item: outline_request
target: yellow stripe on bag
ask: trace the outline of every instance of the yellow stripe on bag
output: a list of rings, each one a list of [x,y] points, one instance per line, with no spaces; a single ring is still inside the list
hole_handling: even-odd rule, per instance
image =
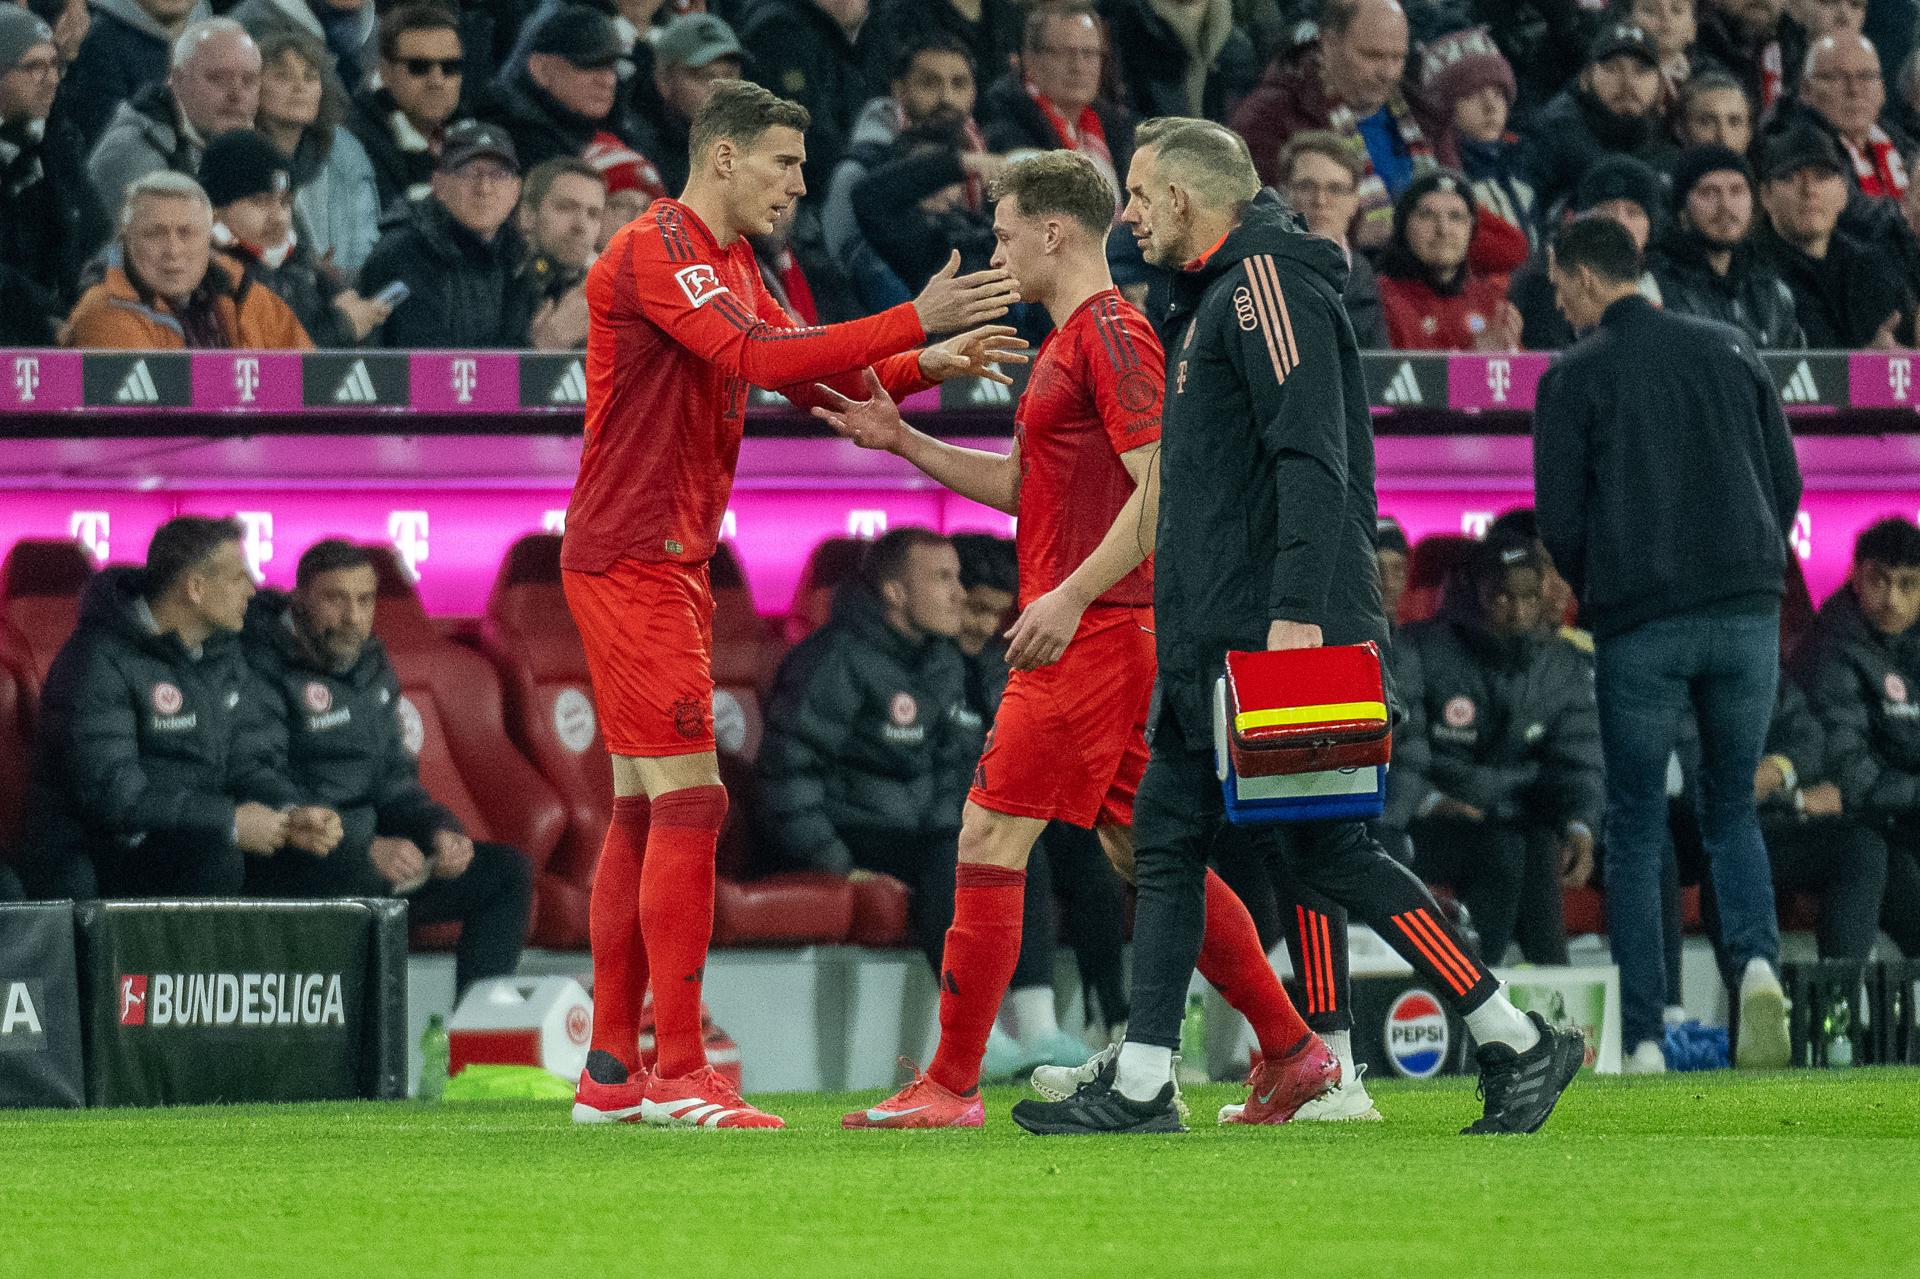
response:
[[[1352,702],[1307,706],[1277,708],[1239,713],[1235,719],[1236,731],[1304,724],[1374,720],[1383,722],[1387,719],[1386,706],[1380,702]]]

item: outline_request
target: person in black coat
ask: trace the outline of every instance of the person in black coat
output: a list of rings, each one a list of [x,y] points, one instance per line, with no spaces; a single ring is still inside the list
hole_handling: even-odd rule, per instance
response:
[[[1666,130],[1657,49],[1639,26],[1623,22],[1609,25],[1593,43],[1580,78],[1533,116],[1523,136],[1520,165],[1531,180],[1542,216],[1551,219],[1574,192],[1587,169],[1607,155],[1628,155],[1664,172],[1678,153]]]
[[[554,11],[533,34],[525,68],[506,68],[475,107],[475,116],[504,130],[512,137],[519,160],[527,170],[554,158],[581,158],[598,135],[609,134],[630,146],[641,146],[642,132],[620,96],[617,69],[624,50],[610,18],[584,5],[568,4]]]
[[[1235,19],[1232,0],[1197,0],[1163,10],[1147,0],[1108,0],[1103,6],[1126,104],[1140,119],[1175,116],[1225,121],[1260,79],[1262,67],[1250,38]],[[1186,14],[1191,25],[1177,30],[1166,15],[1172,10]]]
[[[399,200],[426,197],[443,135],[459,107],[464,83],[464,53],[458,21],[438,5],[417,2],[402,5],[384,16],[380,26],[378,87],[371,82],[356,93],[345,126],[360,141],[372,162],[379,205],[384,212]]]
[[[970,117],[958,120],[940,116],[901,133],[883,158],[852,183],[851,202],[862,236],[909,293],[916,293],[959,251],[963,273],[986,269],[996,247],[988,189],[991,175],[1004,160],[979,148],[980,136]]]
[[[1745,159],[1725,147],[1703,146],[1685,152],[1675,166],[1672,196],[1674,218],[1667,234],[1655,244],[1650,266],[1663,307],[1674,313],[1717,321],[1740,331],[1756,348],[1789,349],[1806,346],[1790,290],[1772,270],[1752,243],[1756,212],[1753,170]]]
[[[1665,187],[1660,175],[1630,156],[1610,156],[1595,163],[1582,178],[1571,203],[1574,214],[1599,213],[1613,218],[1628,230],[1642,252],[1664,219]],[[1512,275],[1507,295],[1521,315],[1521,346],[1528,350],[1559,350],[1571,345],[1577,336],[1557,306],[1548,273],[1547,257],[1544,248]],[[1657,303],[1660,289],[1650,273],[1643,272],[1640,292]]]
[[[8,301],[0,310],[0,346],[36,347],[53,345],[58,326],[78,298],[81,271],[88,258],[110,237],[111,229],[105,209],[87,174],[81,134],[65,115],[54,111],[59,75],[59,54],[50,27],[25,9],[0,7],[0,292]]]
[[[1824,604],[1803,661],[1802,677],[1826,738],[1825,775],[1837,784],[1844,811],[1884,834],[1888,847],[1886,889],[1879,922],[1907,958],[1920,957],[1920,632],[1920,529],[1905,519],[1889,518],[1866,529],[1857,539],[1848,583]]]
[[[318,542],[300,557],[293,595],[265,591],[254,597],[246,616],[243,653],[263,688],[276,771],[282,784],[303,801],[338,814],[343,837],[323,858],[289,852],[249,865],[245,891],[267,899],[405,895],[411,923],[458,921],[463,925],[456,952],[456,989],[463,993],[474,981],[510,975],[517,965],[529,922],[533,872],[526,856],[509,846],[472,841],[457,818],[426,791],[402,730],[400,685],[381,642],[372,636],[377,581],[369,551],[351,542]]]
[[[155,531],[144,568],[109,568],[91,578],[83,596],[78,624],[50,667],[40,702],[19,869],[30,897],[45,898],[232,896],[240,893],[247,861],[286,855],[289,843],[321,856],[341,834],[334,815],[298,805],[298,796],[274,774],[264,693],[250,676],[237,640],[254,587],[242,549],[242,529],[234,521],[180,516]]]
[[[1660,1041],[1666,996],[1658,881],[1668,845],[1666,776],[1681,717],[1690,706],[1698,713],[1704,746],[1702,831],[1719,894],[1722,948],[1740,1005],[1738,1064],[1784,1066],[1788,1051],[1771,878],[1751,792],[1776,694],[1780,602],[1787,547],[1803,484],[1775,385],[1748,338],[1722,325],[1655,308],[1638,293],[1641,258],[1628,232],[1612,219],[1587,214],[1560,228],[1554,243],[1554,284],[1573,327],[1591,331],[1547,370],[1536,397],[1534,458],[1538,531],[1556,567],[1578,593],[1581,622],[1595,634],[1597,690],[1606,767],[1608,919],[1622,986],[1624,1047]]]
[[[405,282],[411,291],[380,328],[381,344],[398,348],[525,348],[531,344],[529,329],[538,300],[534,289],[519,271],[524,239],[510,223],[520,192],[518,159],[511,140],[496,127],[467,120],[449,130],[432,182],[433,193],[425,200],[398,206],[382,224],[384,233],[360,272],[358,293],[371,299],[393,281]]]
[[[809,190],[823,193],[846,148],[855,120],[868,100],[884,89],[885,65],[877,59],[872,34],[861,29],[868,5],[858,0],[758,0],[735,26],[749,57],[752,78],[780,96],[802,103],[811,114],[804,176]]]
[[[1174,272],[1161,455],[1161,500],[1155,547],[1155,620],[1160,682],[1149,724],[1151,758],[1136,799],[1133,831],[1137,890],[1132,1018],[1118,1056],[1064,1101],[1016,1105],[1014,1120],[1035,1132],[1178,1131],[1171,1062],[1204,929],[1206,863],[1227,822],[1214,762],[1213,687],[1229,650],[1289,649],[1388,641],[1374,565],[1376,522],[1372,433],[1365,377],[1341,298],[1346,258],[1332,242],[1304,233],[1284,204],[1261,186],[1244,143],[1223,127],[1199,123],[1172,127],[1139,152],[1129,174],[1126,219],[1152,264]],[[1468,953],[1422,884],[1390,858],[1359,821],[1294,822],[1278,855],[1297,879],[1373,926],[1447,1003],[1459,1009],[1479,1042],[1486,1111],[1470,1131],[1533,1131],[1543,1122],[1585,1056],[1581,1040],[1519,1013]],[[1326,1046],[1307,1036],[1293,1054],[1263,1062],[1243,1112],[1249,1118],[1282,1093],[1293,1109],[1352,1079]]]
[[[90,0],[91,26],[64,78],[60,94],[61,111],[78,127],[88,149],[97,143],[120,106],[143,88],[166,80],[174,43],[190,23],[213,16],[207,0]]]
[[[1763,258],[1790,290],[1807,345],[1818,349],[1892,347],[1902,338],[1911,339],[1912,283],[1903,278],[1898,260],[1840,230],[1840,220],[1849,196],[1844,164],[1831,141],[1819,131],[1803,129],[1775,136],[1764,146],[1759,197],[1767,216],[1755,239]]]
[[[1604,801],[1600,747],[1592,674],[1586,659],[1564,640],[1540,636],[1545,562],[1534,539],[1505,533],[1478,543],[1437,617],[1403,627],[1395,642],[1394,682],[1403,701],[1420,701],[1426,746],[1410,830],[1415,852],[1414,869],[1423,879],[1452,888],[1469,907],[1489,962],[1501,962],[1510,939],[1518,941],[1528,963],[1565,964],[1568,956],[1561,907],[1562,876],[1582,884],[1589,877]]]
[[[992,81],[977,110],[990,150],[1002,154],[1067,148],[1083,152],[1114,174],[1116,190],[1123,189],[1133,150],[1137,117],[1124,105],[1103,94],[1105,62],[1081,56],[1106,47],[1096,12],[1088,5],[1066,3],[1035,7],[1026,24],[1018,67]]]

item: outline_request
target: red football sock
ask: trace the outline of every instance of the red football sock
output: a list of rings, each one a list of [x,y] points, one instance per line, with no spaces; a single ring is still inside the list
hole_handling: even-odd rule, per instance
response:
[[[594,1011],[591,1050],[612,1054],[632,1076],[641,1064],[637,1044],[639,1016],[647,984],[647,961],[640,931],[638,909],[642,865],[648,828],[648,799],[642,795],[615,798],[611,821],[594,874],[590,901],[589,930],[594,980]]]
[[[695,1074],[707,1065],[701,1029],[702,978],[713,926],[715,883],[715,848],[729,804],[724,786],[703,786],[668,792],[652,800],[650,825],[640,883],[639,920],[653,986],[657,1075],[671,1079]]]
[[[959,1095],[978,1088],[981,1062],[991,1029],[1019,959],[1026,871],[963,861],[957,869],[953,922],[946,935],[941,980],[939,1045],[926,1073],[939,1085]]]
[[[1244,904],[1211,869],[1206,876],[1205,934],[1196,969],[1219,991],[1228,1004],[1245,1016],[1257,1034],[1263,1058],[1276,1061],[1309,1033],[1262,949],[1254,921]]]

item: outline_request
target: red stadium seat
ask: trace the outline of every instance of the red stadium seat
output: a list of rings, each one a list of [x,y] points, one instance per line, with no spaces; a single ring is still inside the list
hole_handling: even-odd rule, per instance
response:
[[[903,881],[880,873],[853,883],[853,916],[848,938],[852,944],[880,948],[900,947],[909,944],[909,912],[912,890]]]
[[[80,596],[95,567],[84,549],[75,541],[25,539],[14,544],[0,565],[0,624],[7,628],[0,640],[0,659],[11,667],[18,682],[24,727],[30,730],[40,687],[53,660],[71,632],[77,619]]]
[[[855,573],[869,543],[859,539],[842,537],[828,539],[815,547],[802,571],[786,624],[786,641],[796,643],[824,623],[830,615],[833,595],[839,584]]]
[[[566,812],[558,796],[507,737],[499,678],[486,658],[444,639],[427,617],[411,577],[390,547],[376,547],[374,557],[380,585],[375,630],[387,646],[402,689],[401,714],[409,745],[419,759],[421,779],[435,799],[452,810],[475,839],[509,844],[529,856],[535,871],[535,918],[541,913],[540,900],[548,891],[546,867],[565,830]],[[450,926],[416,932],[416,941],[443,942],[458,931]]]
[[[718,688],[745,686],[763,693],[769,690],[785,647],[777,624],[759,614],[737,556],[729,543],[720,543],[710,563],[710,582],[715,604],[713,623],[713,671]],[[758,723],[744,752],[750,756],[758,751]]]
[[[540,881],[533,936],[542,945],[576,948],[586,945],[592,875],[612,808],[611,772],[595,719],[578,699],[591,693],[580,639],[567,610],[559,573],[559,537],[533,534],[518,541],[507,555],[490,598],[481,641],[504,675],[510,733],[560,795],[567,814],[565,832]],[[753,608],[731,549],[724,547],[714,562],[715,598],[716,729],[723,777],[730,792],[729,819],[719,842],[715,945],[757,945],[837,942],[845,939],[851,915],[851,892],[844,878],[810,872],[767,873],[749,837],[754,781],[750,763],[761,736],[760,699],[753,672],[773,642]]]
[[[1424,538],[1413,547],[1408,564],[1408,583],[1400,605],[1398,621],[1404,623],[1429,619],[1438,612],[1447,579],[1464,561],[1474,540],[1460,535],[1436,534]]]
[[[22,822],[29,771],[30,754],[18,678],[6,665],[0,663],[0,864],[5,864],[16,849]]]
[[[559,795],[566,814],[564,834],[544,870],[531,936],[541,945],[564,949],[582,949],[588,942],[588,905],[594,868],[610,818],[613,794],[610,764],[594,710],[583,648],[564,598],[559,569],[560,536],[551,534],[524,536],[507,551],[489,599],[479,642],[503,676],[507,732]]]

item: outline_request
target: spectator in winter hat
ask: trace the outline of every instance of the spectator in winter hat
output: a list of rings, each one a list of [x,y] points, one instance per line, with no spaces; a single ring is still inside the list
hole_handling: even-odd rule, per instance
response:
[[[1665,186],[1660,176],[1641,162],[1626,156],[1611,156],[1596,163],[1582,179],[1571,205],[1574,215],[1593,213],[1612,219],[1629,231],[1637,248],[1644,253],[1658,225],[1664,222]],[[1535,257],[1512,277],[1508,295],[1521,315],[1521,346],[1529,350],[1557,350],[1571,345],[1577,335],[1556,304],[1544,253]],[[1651,271],[1643,271],[1640,283],[1641,294],[1657,306],[1662,298]]]
[[[712,95],[714,86],[720,80],[741,78],[745,67],[745,53],[733,29],[719,17],[708,13],[684,13],[661,28],[653,44],[653,92],[638,103],[641,131],[636,140],[637,148],[656,162],[666,194],[677,195],[685,186],[688,175],[688,139],[692,120]]]
[[[1468,260],[1476,229],[1472,189],[1461,174],[1439,169],[1414,181],[1395,203],[1391,237],[1379,264],[1379,286],[1392,347],[1401,350],[1514,350],[1519,339],[1519,317],[1506,299],[1507,275],[1478,273]]]
[[[596,252],[603,250],[615,232],[640,215],[653,200],[668,194],[657,168],[645,155],[615,140],[603,139],[590,146],[584,156],[585,161],[599,173],[606,186],[606,197]]]
[[[1670,165],[1677,149],[1666,134],[1659,54],[1647,32],[1632,23],[1617,22],[1605,27],[1590,47],[1587,61],[1576,82],[1557,96],[1537,115],[1525,140],[1525,168],[1533,182],[1542,209],[1550,216],[1556,214],[1591,165],[1608,154],[1628,154],[1662,171]]]
[[[1743,332],[1759,348],[1797,348],[1805,345],[1791,293],[1755,251],[1750,239],[1756,217],[1753,170],[1744,157],[1722,147],[1699,147],[1682,154],[1675,166],[1672,196],[1675,221],[1652,254],[1652,269],[1667,310],[1721,321]]]
[[[350,348],[358,345],[385,319],[391,308],[342,287],[333,273],[319,269],[311,248],[295,231],[295,198],[288,159],[260,133],[241,129],[213,139],[203,157],[200,177],[213,211],[212,241],[225,261],[237,267],[246,278],[268,288],[290,307],[318,348]]]
[[[86,175],[83,143],[78,129],[53,110],[62,74],[55,32],[27,9],[0,3],[0,346],[46,346],[76,299],[83,265],[110,233],[108,218]]]
[[[1531,248],[1535,221],[1535,195],[1532,185],[1520,172],[1518,139],[1507,127],[1517,90],[1514,73],[1484,26],[1442,35],[1427,46],[1423,55],[1421,89],[1438,117],[1446,121],[1462,170],[1471,181],[1483,216],[1499,217],[1527,236]]]

